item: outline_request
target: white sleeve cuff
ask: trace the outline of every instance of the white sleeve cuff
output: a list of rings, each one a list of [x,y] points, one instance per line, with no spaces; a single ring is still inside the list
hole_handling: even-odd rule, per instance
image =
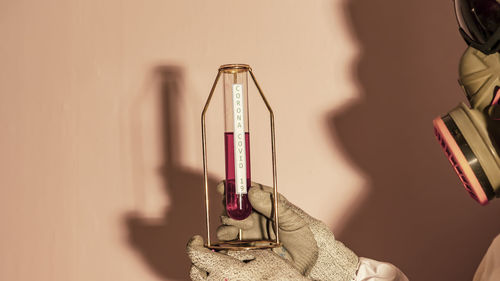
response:
[[[359,261],[360,263],[358,271],[356,277],[353,281],[409,281],[407,277],[395,266],[389,263],[380,262],[370,259],[361,257]]]

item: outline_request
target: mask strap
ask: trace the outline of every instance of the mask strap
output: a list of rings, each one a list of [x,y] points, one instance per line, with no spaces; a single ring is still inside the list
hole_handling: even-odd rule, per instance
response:
[[[497,29],[489,39],[487,42],[481,44],[481,43],[477,42],[470,37],[462,28],[458,28],[461,35],[468,45],[478,50],[487,55],[489,55],[499,51],[500,49],[500,28]]]

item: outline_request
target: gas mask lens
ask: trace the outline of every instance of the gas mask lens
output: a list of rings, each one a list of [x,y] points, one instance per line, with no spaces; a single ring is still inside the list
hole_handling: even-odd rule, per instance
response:
[[[461,33],[467,43],[470,45],[486,54],[490,54],[499,50],[498,42],[500,38],[500,34],[497,29],[500,25],[500,3],[496,0],[455,0],[454,3],[457,20],[460,27]]]

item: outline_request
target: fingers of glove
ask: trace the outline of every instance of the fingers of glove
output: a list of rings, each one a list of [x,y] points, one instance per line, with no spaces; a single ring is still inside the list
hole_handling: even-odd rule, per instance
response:
[[[289,207],[288,203],[284,197],[280,196],[278,201],[279,221],[280,229],[287,231],[293,231],[303,227],[308,224],[295,212]],[[272,196],[272,192],[270,193],[263,188],[256,186],[249,190],[248,196],[251,203],[254,209],[268,218],[272,220],[273,201]]]
[[[265,191],[262,186],[256,185],[258,186],[252,186],[248,193],[248,196],[251,204],[254,209],[262,214],[268,218],[271,218],[272,210],[272,193]]]
[[[251,230],[254,226],[254,218],[251,216],[243,220],[235,220],[226,216],[221,216],[221,220],[223,225],[219,226],[217,230],[217,238],[226,241],[236,239],[239,233],[239,229],[244,230]]]
[[[228,255],[237,259],[243,262],[247,263],[256,259],[255,255],[253,251],[230,251],[229,250]]]
[[[294,266],[300,273],[304,274],[313,267],[317,259],[318,255],[318,247],[314,235],[308,227],[304,227],[295,231],[288,232],[287,235],[281,235],[283,245],[285,245],[287,254],[290,256],[293,261]]]
[[[285,260],[269,248],[264,250],[250,250],[245,252],[247,256],[248,255],[254,257],[251,259],[247,259],[246,262],[261,262],[277,264]]]
[[[280,194],[278,194],[278,198],[279,202],[285,205],[290,209],[291,209],[302,217],[306,217],[311,219],[315,219],[308,214],[299,208],[288,201],[284,195]],[[272,195],[273,193],[273,188],[268,186],[263,185],[258,183],[252,182],[252,187],[255,187],[260,189]],[[271,199],[272,201],[272,197],[271,195]]]
[[[209,249],[204,246],[203,239],[200,235],[196,235],[188,242],[186,250],[189,257],[194,265],[203,270],[209,273],[213,270],[216,266],[237,267],[241,266],[241,262],[236,259],[220,253],[218,253]]]
[[[225,241],[233,240],[238,238],[238,234],[240,229],[242,230],[242,238],[245,239],[255,240],[268,239],[274,239],[274,232],[272,228],[269,223],[270,221],[262,215],[257,212],[253,212],[250,216],[244,220],[240,221],[231,219],[222,215],[221,219],[224,225],[219,226],[217,230],[217,239]]]
[[[252,216],[250,216],[242,220],[236,220],[231,218],[227,216],[221,216],[221,220],[224,225],[231,225],[243,230],[248,230],[253,228],[255,224],[254,223],[255,218]]]
[[[252,181],[251,183],[251,187],[256,187],[264,191],[272,194],[273,192],[273,188],[259,183],[255,182]]]
[[[219,194],[224,195],[225,191],[225,181],[223,180],[221,181],[217,184],[216,189]]]
[[[216,189],[218,194],[222,195],[221,198],[221,202],[223,207],[222,210],[221,215],[226,215],[227,211],[226,213],[225,196],[224,197],[225,192],[225,181],[223,180],[217,184]]]
[[[206,281],[207,279],[207,272],[193,265],[192,264],[190,271],[190,277],[192,281]]]
[[[222,225],[220,226],[219,226],[216,232],[217,238],[220,240],[227,241],[236,239],[238,236],[239,230],[237,227],[228,225]]]

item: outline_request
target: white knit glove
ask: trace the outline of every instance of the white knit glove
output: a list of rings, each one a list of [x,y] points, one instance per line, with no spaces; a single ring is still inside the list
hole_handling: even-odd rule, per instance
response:
[[[229,251],[226,254],[218,252],[212,251],[205,247],[201,236],[197,235],[192,238],[188,243],[187,248],[187,253],[193,264],[190,272],[190,276],[193,281],[259,281],[263,280],[276,281],[287,281],[291,280],[302,281],[310,280],[299,273],[287,260],[283,259],[270,250]]]
[[[278,202],[280,237],[284,250],[280,255],[291,260],[293,266],[303,274],[315,280],[328,281],[347,281],[354,280],[359,264],[359,258],[349,249],[335,239],[333,234],[325,224],[309,215],[288,201],[283,195],[279,194]],[[236,239],[240,228],[242,229],[243,239],[265,239],[274,238],[272,218],[272,188],[260,184],[252,183],[248,195],[254,211],[247,219],[239,221],[222,215],[223,224],[218,228],[217,233],[218,239],[227,241]],[[220,183],[217,188],[219,192],[223,191],[225,183]],[[281,249],[275,249],[278,253]]]

